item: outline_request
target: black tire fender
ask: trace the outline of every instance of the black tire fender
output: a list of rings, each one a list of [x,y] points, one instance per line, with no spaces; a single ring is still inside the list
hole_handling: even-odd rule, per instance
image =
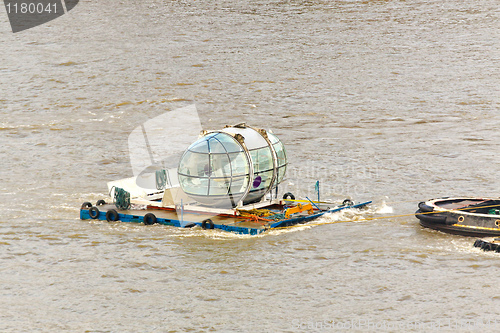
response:
[[[152,213],[148,213],[144,216],[143,221],[143,223],[146,225],[152,225],[156,223],[157,223],[157,219],[155,215]]]
[[[101,199],[97,201],[96,206],[99,206],[104,205],[107,203],[103,200]]]
[[[458,219],[452,216],[448,215],[446,215],[445,224],[447,225],[451,225],[459,223]],[[433,214],[428,214],[431,215],[435,215]]]
[[[84,202],[81,207],[81,209],[89,208],[93,206],[92,205],[90,202]]]
[[[118,221],[119,217],[118,213],[115,209],[111,209],[106,212],[106,220],[109,222],[113,222]]]
[[[430,206],[425,204],[425,202],[420,202],[418,205],[419,209],[423,212],[432,212],[434,211],[434,207]]]
[[[92,219],[97,219],[99,217],[100,213],[99,209],[97,207],[93,206],[94,207],[90,207],[88,211],[89,215]]]
[[[214,229],[214,224],[211,219],[207,219],[203,221],[202,222],[201,227],[204,229]]]
[[[354,202],[353,201],[349,199],[345,199],[342,203],[342,206],[353,206],[354,204]]]
[[[491,251],[493,250],[492,245],[493,244],[489,243],[485,242],[482,246],[481,249],[484,251]]]
[[[283,195],[283,199],[286,200],[289,198],[292,200],[295,200],[295,196],[290,192],[288,192]]]

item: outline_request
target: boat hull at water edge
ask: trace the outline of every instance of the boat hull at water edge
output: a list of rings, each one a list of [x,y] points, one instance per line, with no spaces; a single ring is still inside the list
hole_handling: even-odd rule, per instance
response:
[[[434,199],[419,203],[415,216],[420,220],[420,224],[424,227],[452,234],[477,237],[500,236],[500,199],[480,198],[442,198],[438,199]]]
[[[358,209],[363,208],[372,202],[371,201],[349,205],[342,205],[326,210],[322,210],[312,209],[312,205],[297,205],[292,207],[284,205],[284,202],[261,207],[261,209],[265,209],[283,216],[274,219],[256,216],[252,214],[248,215],[236,215],[245,213],[245,211],[235,209],[233,214],[218,214],[206,212],[202,210],[195,211],[187,210],[180,214],[174,209],[168,208],[148,207],[145,209],[133,209],[120,210],[113,204],[105,204],[93,206],[89,203],[84,203],[80,210],[80,219],[85,220],[92,219],[111,222],[117,221],[128,222],[134,222],[148,224],[159,224],[184,228],[188,228],[198,226],[204,229],[218,229],[240,234],[257,235],[268,230],[290,227],[299,224],[303,224],[317,219],[325,214],[351,208]],[[293,212],[286,213],[288,209],[293,209]]]

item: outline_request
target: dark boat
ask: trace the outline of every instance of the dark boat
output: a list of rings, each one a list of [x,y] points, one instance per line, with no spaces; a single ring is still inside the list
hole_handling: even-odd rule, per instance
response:
[[[484,251],[493,251],[499,253],[500,253],[500,238],[488,237],[490,238],[477,239],[474,244],[474,247],[479,248]]]
[[[419,208],[415,214],[423,227],[429,228],[453,234],[478,237],[500,236],[500,199],[484,198],[440,198],[418,203]]]

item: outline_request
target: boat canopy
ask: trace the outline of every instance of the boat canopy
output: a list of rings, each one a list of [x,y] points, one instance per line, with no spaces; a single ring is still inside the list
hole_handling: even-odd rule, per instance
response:
[[[200,203],[212,206],[223,207],[235,207],[259,201],[282,181],[285,174],[287,162],[285,149],[281,141],[273,134],[262,129],[256,129],[243,124],[228,126],[222,130],[208,132],[204,131],[199,139],[188,147],[181,158],[178,169],[179,182],[182,190],[192,198]]]

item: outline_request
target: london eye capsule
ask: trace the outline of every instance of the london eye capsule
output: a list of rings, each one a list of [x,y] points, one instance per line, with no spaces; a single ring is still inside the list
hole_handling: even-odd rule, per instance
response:
[[[273,134],[262,129],[256,129],[243,124],[230,126],[218,131],[203,132],[201,138],[189,146],[181,158],[178,168],[179,183],[183,191],[193,199],[202,204],[218,207],[234,207],[254,203],[259,201],[282,181],[285,174],[287,163],[285,148],[280,140]]]

